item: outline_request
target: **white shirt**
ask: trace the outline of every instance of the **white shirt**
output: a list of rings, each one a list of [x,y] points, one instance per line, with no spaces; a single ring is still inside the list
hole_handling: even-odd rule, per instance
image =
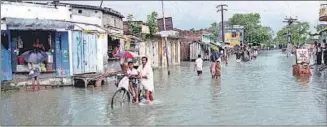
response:
[[[138,73],[136,69],[134,68],[132,69],[128,68],[127,70],[127,74],[130,75],[137,75]]]
[[[198,60],[197,58],[195,62],[197,71],[202,71],[203,61],[201,58],[198,58]]]
[[[141,76],[147,76],[147,79],[143,78],[140,79],[141,83],[144,87],[145,89],[150,91],[153,92],[154,90],[153,72],[152,68],[148,63],[143,69],[143,65],[140,65],[137,70],[138,70],[139,73],[140,71]]]

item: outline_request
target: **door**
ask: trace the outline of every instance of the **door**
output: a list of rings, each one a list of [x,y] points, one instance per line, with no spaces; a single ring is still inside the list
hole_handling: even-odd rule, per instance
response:
[[[12,80],[12,76],[11,55],[11,49],[10,51],[11,43],[11,39],[9,31],[1,31],[1,80]]]
[[[83,33],[84,39],[85,39],[84,48],[84,62],[85,64],[84,73],[87,73],[96,72],[97,58],[97,45],[96,41],[97,39],[95,34],[91,33]]]
[[[55,48],[56,62],[55,60],[56,68],[56,76],[61,77],[69,77],[70,75],[70,69],[69,52],[68,34],[68,32],[56,32],[55,43]]]
[[[72,32],[73,34],[72,50],[73,56],[73,74],[79,74],[96,72],[97,68],[96,69],[97,61],[97,46],[96,42],[97,42],[96,34],[90,33],[85,33],[78,31],[74,31]]]
[[[84,73],[84,53],[84,40],[81,32],[77,31],[73,31],[72,34],[72,41],[73,39],[72,46],[72,52],[73,62],[72,60],[73,66],[73,74],[80,74]]]

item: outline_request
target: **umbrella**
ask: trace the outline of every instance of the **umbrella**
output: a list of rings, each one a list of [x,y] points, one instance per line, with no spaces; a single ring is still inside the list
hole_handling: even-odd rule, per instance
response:
[[[121,57],[130,58],[134,58],[139,57],[136,53],[128,51],[124,51],[126,52],[120,52],[115,55],[117,57]]]
[[[34,63],[36,64],[41,62],[46,61],[47,57],[47,54],[45,52],[41,51],[33,50],[28,51],[24,52],[21,56],[23,57],[26,62]]]

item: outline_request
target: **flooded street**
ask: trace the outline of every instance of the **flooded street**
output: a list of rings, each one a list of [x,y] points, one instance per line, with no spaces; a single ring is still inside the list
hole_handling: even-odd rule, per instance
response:
[[[230,58],[230,64],[227,66],[223,65],[222,78],[220,81],[211,79],[209,68],[209,62],[205,62],[202,80],[198,78],[193,70],[194,62],[183,62],[181,66],[176,66],[171,69],[171,74],[168,78],[166,69],[159,69],[154,71],[155,83],[154,103],[150,105],[132,105],[120,109],[112,110],[107,106],[116,88],[113,84],[108,85],[101,88],[79,88],[67,87],[63,88],[42,90],[37,92],[10,92],[2,93],[1,98],[1,124],[4,125],[327,125],[327,72],[323,74],[317,72],[313,72],[313,76],[308,79],[299,79],[292,76],[292,70],[291,66],[294,58],[287,58],[279,51],[262,51],[259,55],[257,60],[246,63],[237,64],[234,57]]]

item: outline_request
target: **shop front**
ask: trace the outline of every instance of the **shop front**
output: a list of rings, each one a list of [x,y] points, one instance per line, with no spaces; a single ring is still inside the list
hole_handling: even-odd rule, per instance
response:
[[[70,23],[63,22],[51,20],[25,19],[7,18],[3,21],[5,21],[7,26],[8,32],[7,32],[10,37],[9,40],[8,48],[10,51],[10,57],[5,58],[11,61],[11,69],[13,73],[28,73],[30,70],[28,64],[21,55],[27,51],[33,50],[35,49],[34,45],[38,42],[40,46],[41,44],[40,50],[43,50],[48,56],[46,60],[40,63],[40,71],[43,73],[53,73],[57,72],[57,76],[61,76],[65,74],[63,70],[69,70],[69,59],[64,60],[65,56],[65,52],[68,52],[68,34],[67,29],[72,27]]]

